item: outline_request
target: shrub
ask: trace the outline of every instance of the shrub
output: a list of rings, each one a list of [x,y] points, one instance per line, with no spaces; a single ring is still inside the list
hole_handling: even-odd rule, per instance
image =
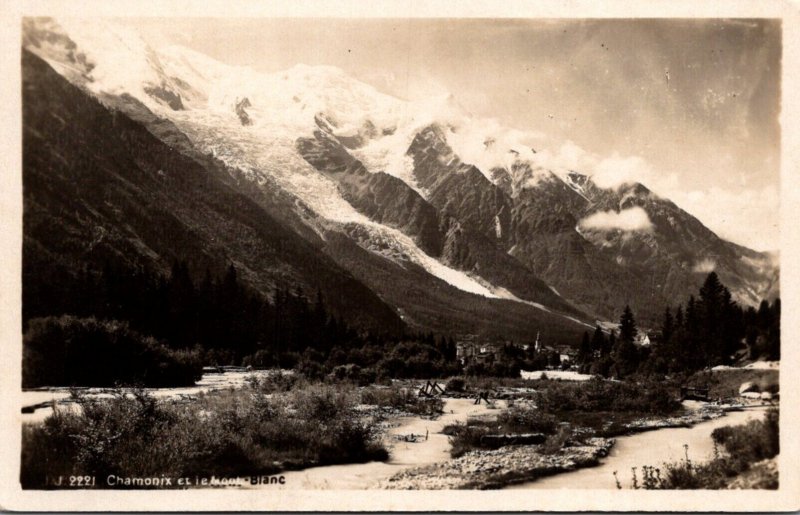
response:
[[[262,394],[283,393],[299,388],[307,386],[308,382],[304,375],[296,372],[285,372],[279,369],[275,369],[272,373],[266,374],[259,376],[252,375],[248,377],[248,383],[251,388]]]
[[[727,426],[715,429],[712,433],[712,437],[715,443],[722,445],[732,458],[750,463],[773,457],[779,453],[779,416],[777,410],[769,410],[763,420],[752,420],[743,425],[735,426]]]
[[[446,391],[451,392],[463,392],[465,387],[465,382],[463,378],[459,377],[453,377],[448,380],[446,384]]]
[[[198,353],[193,351],[169,349],[151,337],[144,336],[130,329],[126,323],[115,321],[99,321],[93,318],[78,318],[70,316],[33,319],[29,323],[29,328],[23,339],[23,387],[29,388],[43,386],[89,386],[140,385],[156,387],[191,385],[201,377],[202,369]]]
[[[93,400],[83,397],[76,398],[80,412],[58,409],[40,425],[28,425],[23,430],[21,481],[25,488],[45,486],[47,475],[95,475],[99,478],[109,474],[128,476],[176,475],[180,473],[183,460],[192,454],[193,442],[177,437],[175,429],[179,422],[177,413],[161,408],[153,397],[140,390],[134,390],[128,393],[117,394],[113,399]]]
[[[544,444],[541,445],[540,450],[543,454],[556,454],[565,446],[572,435],[572,431],[568,425],[561,425],[555,433],[548,436]]]
[[[295,369],[298,373],[312,380],[322,380],[326,374],[324,366],[317,361],[310,360],[305,358],[302,358]]]
[[[264,349],[260,349],[253,354],[245,357],[242,360],[242,366],[249,366],[261,368],[271,367],[277,365],[277,362],[275,352]]]
[[[363,368],[356,364],[352,363],[347,363],[349,364],[336,366],[329,375],[330,379],[337,381],[344,381],[354,383],[363,386],[374,383],[377,377],[377,372],[371,368]]]
[[[515,405],[497,416],[497,421],[502,427],[505,432],[514,433],[539,432],[549,434],[555,432],[557,425],[556,417],[550,414],[543,412],[535,407]]]
[[[442,432],[447,435],[451,446],[450,451],[451,457],[456,458],[474,449],[483,447],[481,440],[484,435],[489,434],[489,429],[485,425],[471,424],[472,423],[462,424],[458,423],[448,425],[443,428]]]

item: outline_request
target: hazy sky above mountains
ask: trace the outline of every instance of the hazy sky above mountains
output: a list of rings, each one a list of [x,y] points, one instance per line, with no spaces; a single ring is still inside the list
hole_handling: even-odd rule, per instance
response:
[[[608,183],[635,178],[685,208],[722,236],[760,250],[778,249],[781,28],[779,22],[742,20],[441,20],[252,19],[128,19],[153,46],[177,42],[230,64],[247,65],[263,71],[278,71],[299,63],[334,65],[383,91],[409,100],[452,92],[457,103],[476,116],[497,118],[500,123],[532,132],[532,145],[547,148],[581,172],[596,173]]]

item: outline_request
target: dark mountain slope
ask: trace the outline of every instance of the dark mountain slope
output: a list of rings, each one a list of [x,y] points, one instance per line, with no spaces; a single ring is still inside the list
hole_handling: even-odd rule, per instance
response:
[[[199,276],[207,267],[219,275],[230,262],[236,266],[243,281],[261,293],[270,294],[277,286],[300,286],[310,292],[319,287],[332,311],[363,328],[397,333],[403,325],[397,314],[366,287],[311,244],[279,222],[246,195],[236,190],[231,175],[211,170],[160,141],[143,126],[119,112],[110,110],[63,79],[40,59],[25,51],[23,55],[23,179],[24,193],[23,294],[27,299],[47,293],[47,286],[41,280],[86,268],[100,268],[107,260],[123,266],[144,266],[166,273],[173,260],[186,260]]]
[[[773,284],[777,284],[777,271],[770,256],[740,246],[719,237],[694,217],[670,201],[655,194],[642,184],[636,183],[624,185],[614,190],[603,190],[598,188],[586,178],[577,174],[572,174],[586,183],[586,193],[593,203],[595,211],[617,211],[639,206],[646,212],[653,226],[652,231],[623,235],[619,232],[601,234],[587,233],[587,237],[594,242],[601,237],[601,248],[608,254],[622,257],[625,261],[638,263],[650,270],[655,282],[669,299],[680,299],[688,291],[698,288],[709,271],[713,269],[739,300],[748,304],[757,304],[764,298],[770,297]]]
[[[359,226],[353,226],[347,235],[335,231],[326,235],[328,242],[326,249],[341,265],[350,270],[363,282],[371,285],[380,296],[397,308],[402,317],[411,327],[448,334],[463,335],[470,334],[497,341],[513,340],[519,343],[533,342],[539,332],[543,341],[571,345],[578,341],[583,332],[591,328],[572,319],[515,301],[485,298],[462,291],[431,275],[415,264],[409,263],[400,264],[369,251],[357,245]]]

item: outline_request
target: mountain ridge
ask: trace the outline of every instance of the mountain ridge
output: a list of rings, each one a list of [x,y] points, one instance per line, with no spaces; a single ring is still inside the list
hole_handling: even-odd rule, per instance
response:
[[[739,300],[751,305],[778,292],[778,269],[769,256],[722,240],[691,215],[637,183],[610,189],[597,188],[590,176],[575,171],[549,169],[534,148],[508,144],[501,133],[489,134],[446,99],[419,105],[391,98],[331,67],[297,66],[285,72],[261,75],[240,67],[231,67],[181,47],[155,50],[125,32],[127,53],[144,71],[139,78],[131,75],[104,83],[114,66],[103,60],[114,48],[82,48],[82,44],[109,45],[108,40],[79,29],[75,41],[53,21],[26,20],[24,45],[48,60],[63,76],[101,100],[141,121],[159,139],[200,161],[216,161],[252,199],[269,210],[270,199],[280,199],[271,212],[306,239],[339,240],[343,234],[361,248],[406,268],[415,266],[461,290],[491,302],[499,298],[586,320],[613,319],[625,304],[634,304],[645,322],[652,324],[663,309],[697,288],[710,267],[717,271]],[[322,244],[317,248],[346,263],[359,252],[339,252],[343,246]],[[625,229],[607,225],[634,213],[647,223]],[[374,277],[365,283],[369,288],[382,289]]]

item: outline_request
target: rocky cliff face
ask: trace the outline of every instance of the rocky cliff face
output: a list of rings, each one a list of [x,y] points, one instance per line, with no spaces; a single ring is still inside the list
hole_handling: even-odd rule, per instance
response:
[[[507,204],[501,192],[473,167],[435,169],[435,163],[426,163],[433,180],[427,181],[418,175],[419,184],[429,192],[427,199],[400,179],[381,172],[371,172],[358,160],[349,153],[343,142],[331,132],[324,116],[317,115],[318,128],[312,138],[298,138],[297,150],[310,164],[336,181],[343,197],[360,212],[375,222],[397,228],[415,240],[422,250],[452,267],[478,276],[492,284],[507,290],[509,299],[515,297],[568,313],[579,313],[576,309],[556,294],[532,272],[504,250],[503,225],[508,226]],[[420,141],[426,138],[419,134],[407,152],[418,161],[416,151],[424,151]],[[497,204],[486,205],[486,198],[493,198]],[[481,215],[493,219],[485,225]]]

